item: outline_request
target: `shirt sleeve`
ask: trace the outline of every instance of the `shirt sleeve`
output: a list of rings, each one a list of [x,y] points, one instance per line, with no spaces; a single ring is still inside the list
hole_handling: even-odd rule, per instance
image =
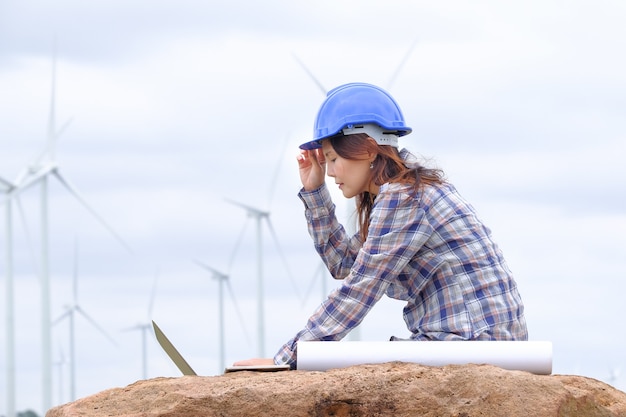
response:
[[[380,192],[372,212],[368,236],[364,245],[360,248],[347,277],[342,286],[331,293],[309,319],[305,327],[281,348],[274,358],[276,363],[286,363],[294,367],[297,360],[297,340],[340,340],[363,320],[366,315],[386,291],[390,283],[402,270],[432,233],[432,229],[425,220],[424,212],[415,203],[414,199],[406,193],[390,193]]]
[[[336,279],[343,279],[348,275],[362,244],[357,234],[351,237],[337,219],[335,212],[335,205],[332,201],[328,187],[324,183],[319,189],[308,192],[301,189],[299,196],[305,207],[305,216],[309,233],[313,241],[315,248],[331,274]]]

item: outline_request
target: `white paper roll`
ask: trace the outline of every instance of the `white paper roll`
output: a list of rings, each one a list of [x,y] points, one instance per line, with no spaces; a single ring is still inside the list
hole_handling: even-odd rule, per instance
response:
[[[361,364],[371,364],[398,361],[416,363],[432,366],[440,366],[452,364],[488,364],[511,370],[520,370],[538,374],[550,375],[552,371],[552,343],[547,341],[338,341],[299,341],[297,345],[297,370],[321,371]]]

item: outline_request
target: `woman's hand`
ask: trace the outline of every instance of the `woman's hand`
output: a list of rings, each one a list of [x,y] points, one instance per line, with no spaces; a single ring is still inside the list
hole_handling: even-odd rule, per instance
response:
[[[312,191],[317,189],[324,183],[326,167],[325,160],[322,149],[315,149],[313,150],[302,150],[300,154],[297,158],[301,180],[303,187],[306,191]]]
[[[252,358],[254,359],[249,359],[235,362],[233,365],[236,366],[253,366],[270,365],[274,365],[274,363],[273,359],[269,358]]]

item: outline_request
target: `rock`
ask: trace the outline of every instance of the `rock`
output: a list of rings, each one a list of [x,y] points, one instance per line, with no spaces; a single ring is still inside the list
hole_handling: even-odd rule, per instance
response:
[[[151,417],[156,416],[250,417],[261,416],[337,416],[392,416],[396,417],[407,416],[525,416],[626,416],[626,394],[602,382],[582,376],[554,375],[542,376],[520,371],[511,371],[488,365],[455,365],[432,367],[409,363],[393,362],[379,365],[362,365],[322,372],[296,371],[270,373],[245,371],[210,377],[191,376],[142,380],[123,388],[114,388],[49,410],[45,417],[86,416],[92,417],[103,416]]]

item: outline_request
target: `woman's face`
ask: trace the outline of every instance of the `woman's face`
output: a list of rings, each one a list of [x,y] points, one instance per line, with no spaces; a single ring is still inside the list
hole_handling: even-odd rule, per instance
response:
[[[378,193],[378,187],[371,183],[370,178],[370,164],[373,159],[364,154],[363,159],[356,160],[343,158],[336,153],[329,140],[324,140],[322,146],[323,153],[326,161],[327,175],[335,179],[335,182],[346,198],[351,198],[366,191],[374,193]]]

